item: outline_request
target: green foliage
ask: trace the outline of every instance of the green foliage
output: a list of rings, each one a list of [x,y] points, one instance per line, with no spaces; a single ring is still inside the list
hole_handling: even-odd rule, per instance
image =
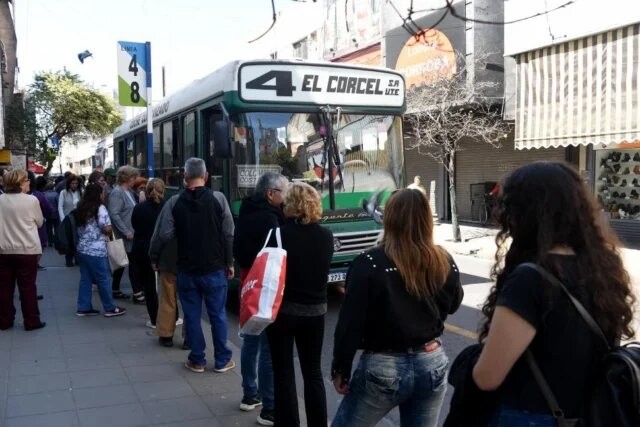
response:
[[[25,101],[21,112],[16,113],[18,118],[13,121],[20,123],[14,128],[18,128],[17,134],[23,137],[24,144],[30,156],[43,164],[49,171],[59,152],[50,145],[49,138],[54,137],[61,141],[68,140],[75,143],[83,139],[93,137],[103,137],[112,133],[122,120],[114,101],[94,89],[89,87],[76,75],[66,70],[55,72],[41,72],[36,75],[33,83],[25,96]]]

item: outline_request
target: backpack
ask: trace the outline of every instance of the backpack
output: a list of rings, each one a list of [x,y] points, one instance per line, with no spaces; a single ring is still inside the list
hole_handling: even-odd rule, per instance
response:
[[[558,279],[545,269],[534,263],[524,263],[519,266],[535,269],[548,282],[562,289],[590,329],[599,339],[607,350],[599,368],[594,385],[587,400],[584,402],[582,416],[579,420],[567,419],[564,414],[536,362],[531,351],[527,350],[525,354],[526,360],[542,393],[559,427],[582,426],[586,427],[607,425],[621,427],[640,426],[640,342],[631,342],[624,345],[610,346],[602,330],[585,308],[568,290]]]
[[[55,236],[54,245],[55,248],[58,253],[64,255],[75,255],[78,241],[77,224],[75,214],[75,209],[66,216],[58,226]]]

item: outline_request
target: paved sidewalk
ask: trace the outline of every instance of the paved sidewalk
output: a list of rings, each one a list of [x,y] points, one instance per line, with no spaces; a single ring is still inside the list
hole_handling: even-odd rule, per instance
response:
[[[0,427],[77,427],[175,426],[188,427],[255,426],[258,412],[245,413],[237,409],[242,396],[238,348],[231,343],[237,368],[222,375],[211,371],[212,350],[210,328],[202,322],[207,340],[208,370],[203,374],[192,373],[182,366],[188,354],[178,346],[167,349],[158,345],[156,336],[144,325],[148,318],[145,307],[126,302],[122,304],[128,311],[124,316],[109,319],[102,316],[80,318],[75,316],[75,306],[79,276],[78,268],[64,268],[64,259],[48,248],[41,263],[49,268],[38,273],[38,291],[45,296],[40,305],[42,320],[48,323],[44,329],[28,332],[23,330],[17,288],[14,302],[18,311],[15,328],[0,332]],[[98,296],[94,291],[94,308],[101,309]],[[183,340],[177,339],[173,342],[180,345]]]

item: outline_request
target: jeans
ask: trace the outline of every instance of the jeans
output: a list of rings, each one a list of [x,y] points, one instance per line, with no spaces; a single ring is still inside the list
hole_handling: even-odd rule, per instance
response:
[[[269,349],[269,345],[266,332],[258,336],[250,335],[243,335],[243,341],[241,351],[241,368],[243,392],[245,397],[253,397],[260,396],[262,400],[264,408],[270,411],[274,409],[274,386],[271,356]]]
[[[205,341],[201,325],[202,304],[204,300],[211,327],[214,349],[214,368],[219,369],[224,367],[232,357],[232,353],[227,344],[227,320],[225,307],[227,294],[227,283],[226,274],[222,269],[212,273],[201,275],[194,275],[182,272],[178,273],[177,278],[178,293],[184,312],[184,324],[191,349],[189,360],[193,363],[199,365],[206,365],[205,350]]]
[[[13,305],[16,282],[19,290],[23,319],[25,328],[37,327],[41,323],[37,297],[36,279],[37,275],[37,267],[39,255],[26,255],[4,254],[0,256],[0,330],[4,330],[13,326],[16,312],[14,305]]]
[[[111,280],[111,274],[108,257],[100,257],[88,255],[79,252],[75,255],[79,265],[80,273],[80,278],[77,305],[77,311],[84,311],[92,309],[92,283],[96,283],[104,311],[110,311],[116,308],[112,295]]]
[[[274,381],[275,415],[276,425],[285,427],[300,426],[294,366],[294,341],[297,349],[304,386],[304,400],[308,427],[327,427],[327,412],[326,395],[321,368],[322,347],[324,334],[324,315],[311,317],[290,315],[280,313],[277,317],[275,322],[266,329],[272,358]]]
[[[447,387],[447,379],[448,359],[443,348],[441,347],[431,353],[364,353],[361,357],[350,383],[349,393],[344,397],[333,420],[332,427],[346,427],[373,426],[395,407],[399,406],[401,427],[423,427],[436,426]]]
[[[528,411],[515,409],[505,406],[500,406],[489,424],[490,427],[557,427],[557,423],[554,417],[548,414],[533,413]]]

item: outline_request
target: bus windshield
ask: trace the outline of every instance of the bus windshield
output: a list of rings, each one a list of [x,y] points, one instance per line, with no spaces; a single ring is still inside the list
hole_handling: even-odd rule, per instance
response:
[[[238,194],[240,198],[252,193],[257,176],[267,171],[279,172],[288,177],[290,181],[302,181],[310,184],[324,196],[329,195],[329,180],[333,179],[337,197],[342,193],[370,193],[378,191],[391,191],[401,186],[403,166],[401,120],[399,116],[385,115],[342,114],[337,125],[334,118],[334,144],[333,169],[329,171],[329,150],[321,113],[252,112],[234,115],[235,164]]]

